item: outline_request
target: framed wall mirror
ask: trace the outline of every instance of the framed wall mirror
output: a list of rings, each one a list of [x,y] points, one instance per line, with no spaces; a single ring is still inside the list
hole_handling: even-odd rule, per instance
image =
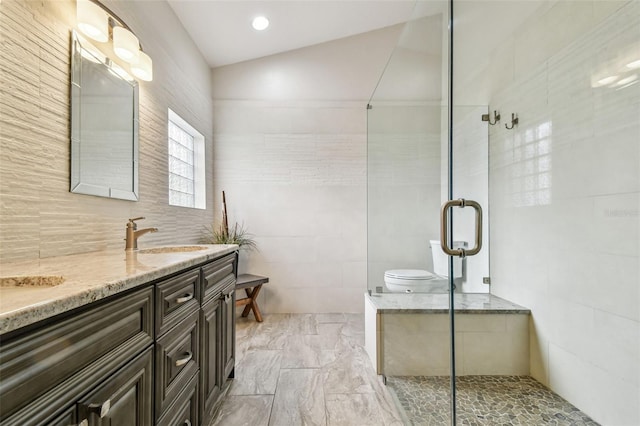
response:
[[[138,83],[109,58],[76,32],[72,31],[71,84],[71,192],[134,201],[138,201]]]

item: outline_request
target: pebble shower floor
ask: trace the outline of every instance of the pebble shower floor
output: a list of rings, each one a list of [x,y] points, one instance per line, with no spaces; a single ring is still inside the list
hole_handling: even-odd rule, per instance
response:
[[[477,426],[518,425],[599,426],[591,418],[532,378],[524,376],[462,376],[457,378],[457,424]],[[396,396],[406,417],[405,421],[411,425],[445,425],[450,423],[449,410],[449,377],[387,377],[387,386]]]

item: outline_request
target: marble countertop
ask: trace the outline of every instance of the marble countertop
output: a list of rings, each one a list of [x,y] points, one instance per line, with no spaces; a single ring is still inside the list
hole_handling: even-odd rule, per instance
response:
[[[374,293],[370,296],[367,292],[365,296],[379,313],[447,313],[449,309],[449,294],[421,294],[415,293],[411,294],[395,293]],[[454,298],[454,312],[465,314],[529,314],[531,310],[491,294],[469,294],[455,293]]]
[[[36,322],[144,284],[160,278],[238,250],[238,245],[212,245],[198,244],[206,249],[197,251],[159,253],[143,252],[126,252],[122,250],[111,250],[0,264],[0,277],[25,276],[60,276],[64,278],[63,282],[56,286],[0,286],[0,335]]]

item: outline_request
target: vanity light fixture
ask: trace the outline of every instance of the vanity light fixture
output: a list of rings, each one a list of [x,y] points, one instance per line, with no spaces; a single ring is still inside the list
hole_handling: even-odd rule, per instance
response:
[[[80,31],[92,39],[103,43],[111,40],[113,44],[113,50],[118,57],[130,65],[130,72],[140,80],[151,81],[153,77],[152,62],[151,58],[143,51],[138,39],[128,26],[116,15],[109,9],[97,0],[77,0],[77,24]]]
[[[131,64],[131,71],[134,76],[139,79],[145,81],[151,81],[153,78],[152,59],[145,53],[140,50],[139,56],[137,61]]]
[[[77,20],[79,29],[87,36],[96,41],[101,42],[107,42],[109,37],[109,18],[106,11],[102,9],[99,5],[89,0],[77,0]]]
[[[130,31],[124,27],[114,26],[112,31],[113,37],[113,45],[114,51],[118,57],[129,63],[132,63],[138,60],[140,50],[138,38]]]
[[[269,21],[266,17],[262,16],[259,16],[254,18],[252,22],[252,26],[255,30],[260,31],[265,30],[269,25]]]

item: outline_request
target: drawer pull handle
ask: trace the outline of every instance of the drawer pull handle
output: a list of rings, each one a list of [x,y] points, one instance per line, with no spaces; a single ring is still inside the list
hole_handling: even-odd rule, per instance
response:
[[[185,303],[193,299],[194,298],[194,294],[192,293],[188,293],[183,296],[176,299],[176,303],[179,304]]]
[[[100,411],[100,417],[103,418],[109,413],[110,409],[110,400],[106,400],[102,405]]]
[[[185,420],[184,425],[187,426],[192,426],[192,422],[191,424],[190,420]]]
[[[185,357],[179,359],[175,361],[175,366],[178,367],[179,367],[186,364],[187,363],[193,358],[193,356],[192,352],[188,351],[190,352],[186,352]]]
[[[99,415],[100,418],[103,418],[108,415],[109,412],[111,407],[110,404],[110,398],[103,403],[101,404],[90,404],[88,407],[91,411]]]
[[[88,420],[89,419],[84,419],[77,425],[80,426],[87,426],[89,425]]]

